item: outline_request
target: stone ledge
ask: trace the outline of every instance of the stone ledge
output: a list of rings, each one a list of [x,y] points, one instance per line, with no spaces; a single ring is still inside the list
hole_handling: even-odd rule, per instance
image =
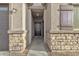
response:
[[[73,50],[65,51],[61,50],[63,51],[52,51],[51,50],[50,55],[55,56],[79,56],[79,50]]]
[[[12,51],[8,54],[11,56],[26,56],[27,54],[27,52],[22,52]]]
[[[8,31],[9,34],[12,34],[17,33],[15,34],[27,33],[27,31]]]
[[[79,33],[79,30],[61,30],[57,31],[50,31],[49,34],[64,34],[62,33],[66,34],[70,34],[68,33],[72,34],[75,33],[73,34],[78,33]]]

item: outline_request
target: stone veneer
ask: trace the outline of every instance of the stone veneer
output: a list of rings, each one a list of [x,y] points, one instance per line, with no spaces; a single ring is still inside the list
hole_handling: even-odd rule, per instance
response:
[[[9,32],[9,47],[10,55],[25,55],[24,52],[25,54],[26,44],[26,33],[22,32],[17,32],[13,31],[15,32]]]
[[[51,55],[79,55],[79,34],[77,30],[77,32],[73,31],[68,32],[64,31],[65,32],[60,31],[62,32],[55,32],[48,34],[50,35],[50,39],[47,40],[48,44],[49,49],[50,47]]]

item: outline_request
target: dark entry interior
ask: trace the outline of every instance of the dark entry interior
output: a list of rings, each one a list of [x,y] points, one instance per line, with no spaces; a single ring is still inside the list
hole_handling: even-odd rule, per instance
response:
[[[41,22],[34,22],[34,28],[35,26],[34,31],[34,35],[37,36],[41,36]]]
[[[43,37],[44,35],[44,25],[43,14],[43,10],[37,10],[39,9],[35,10],[32,10],[32,15],[33,21],[32,19],[33,26],[32,24],[33,30],[33,35],[34,37],[38,36]]]

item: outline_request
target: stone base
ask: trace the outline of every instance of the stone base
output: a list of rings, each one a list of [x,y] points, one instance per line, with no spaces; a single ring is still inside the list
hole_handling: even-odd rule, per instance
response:
[[[51,55],[70,55],[68,56],[73,55],[79,55],[79,33],[73,32],[75,33],[71,32],[66,33],[68,32],[63,33],[61,32],[62,33],[59,32],[57,33],[51,33],[50,35],[50,39],[47,40],[48,46],[51,52]]]
[[[24,55],[26,53],[24,53],[26,49],[26,33],[24,32],[13,32],[9,33],[9,47],[10,55]]]
[[[54,51],[50,52],[50,55],[53,56],[79,56],[79,50],[77,51],[71,50],[73,51]]]
[[[10,51],[9,55],[12,56],[27,56],[28,50],[23,51],[25,52],[14,51]]]

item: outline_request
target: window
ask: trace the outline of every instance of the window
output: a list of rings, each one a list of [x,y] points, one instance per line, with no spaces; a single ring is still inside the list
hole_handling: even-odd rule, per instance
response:
[[[67,29],[72,29],[73,23],[73,11],[69,9],[65,9],[67,8],[63,9],[65,8],[61,9],[60,10],[60,28],[61,30],[64,29],[62,30]]]
[[[8,12],[8,8],[6,7],[0,7],[0,12]]]

